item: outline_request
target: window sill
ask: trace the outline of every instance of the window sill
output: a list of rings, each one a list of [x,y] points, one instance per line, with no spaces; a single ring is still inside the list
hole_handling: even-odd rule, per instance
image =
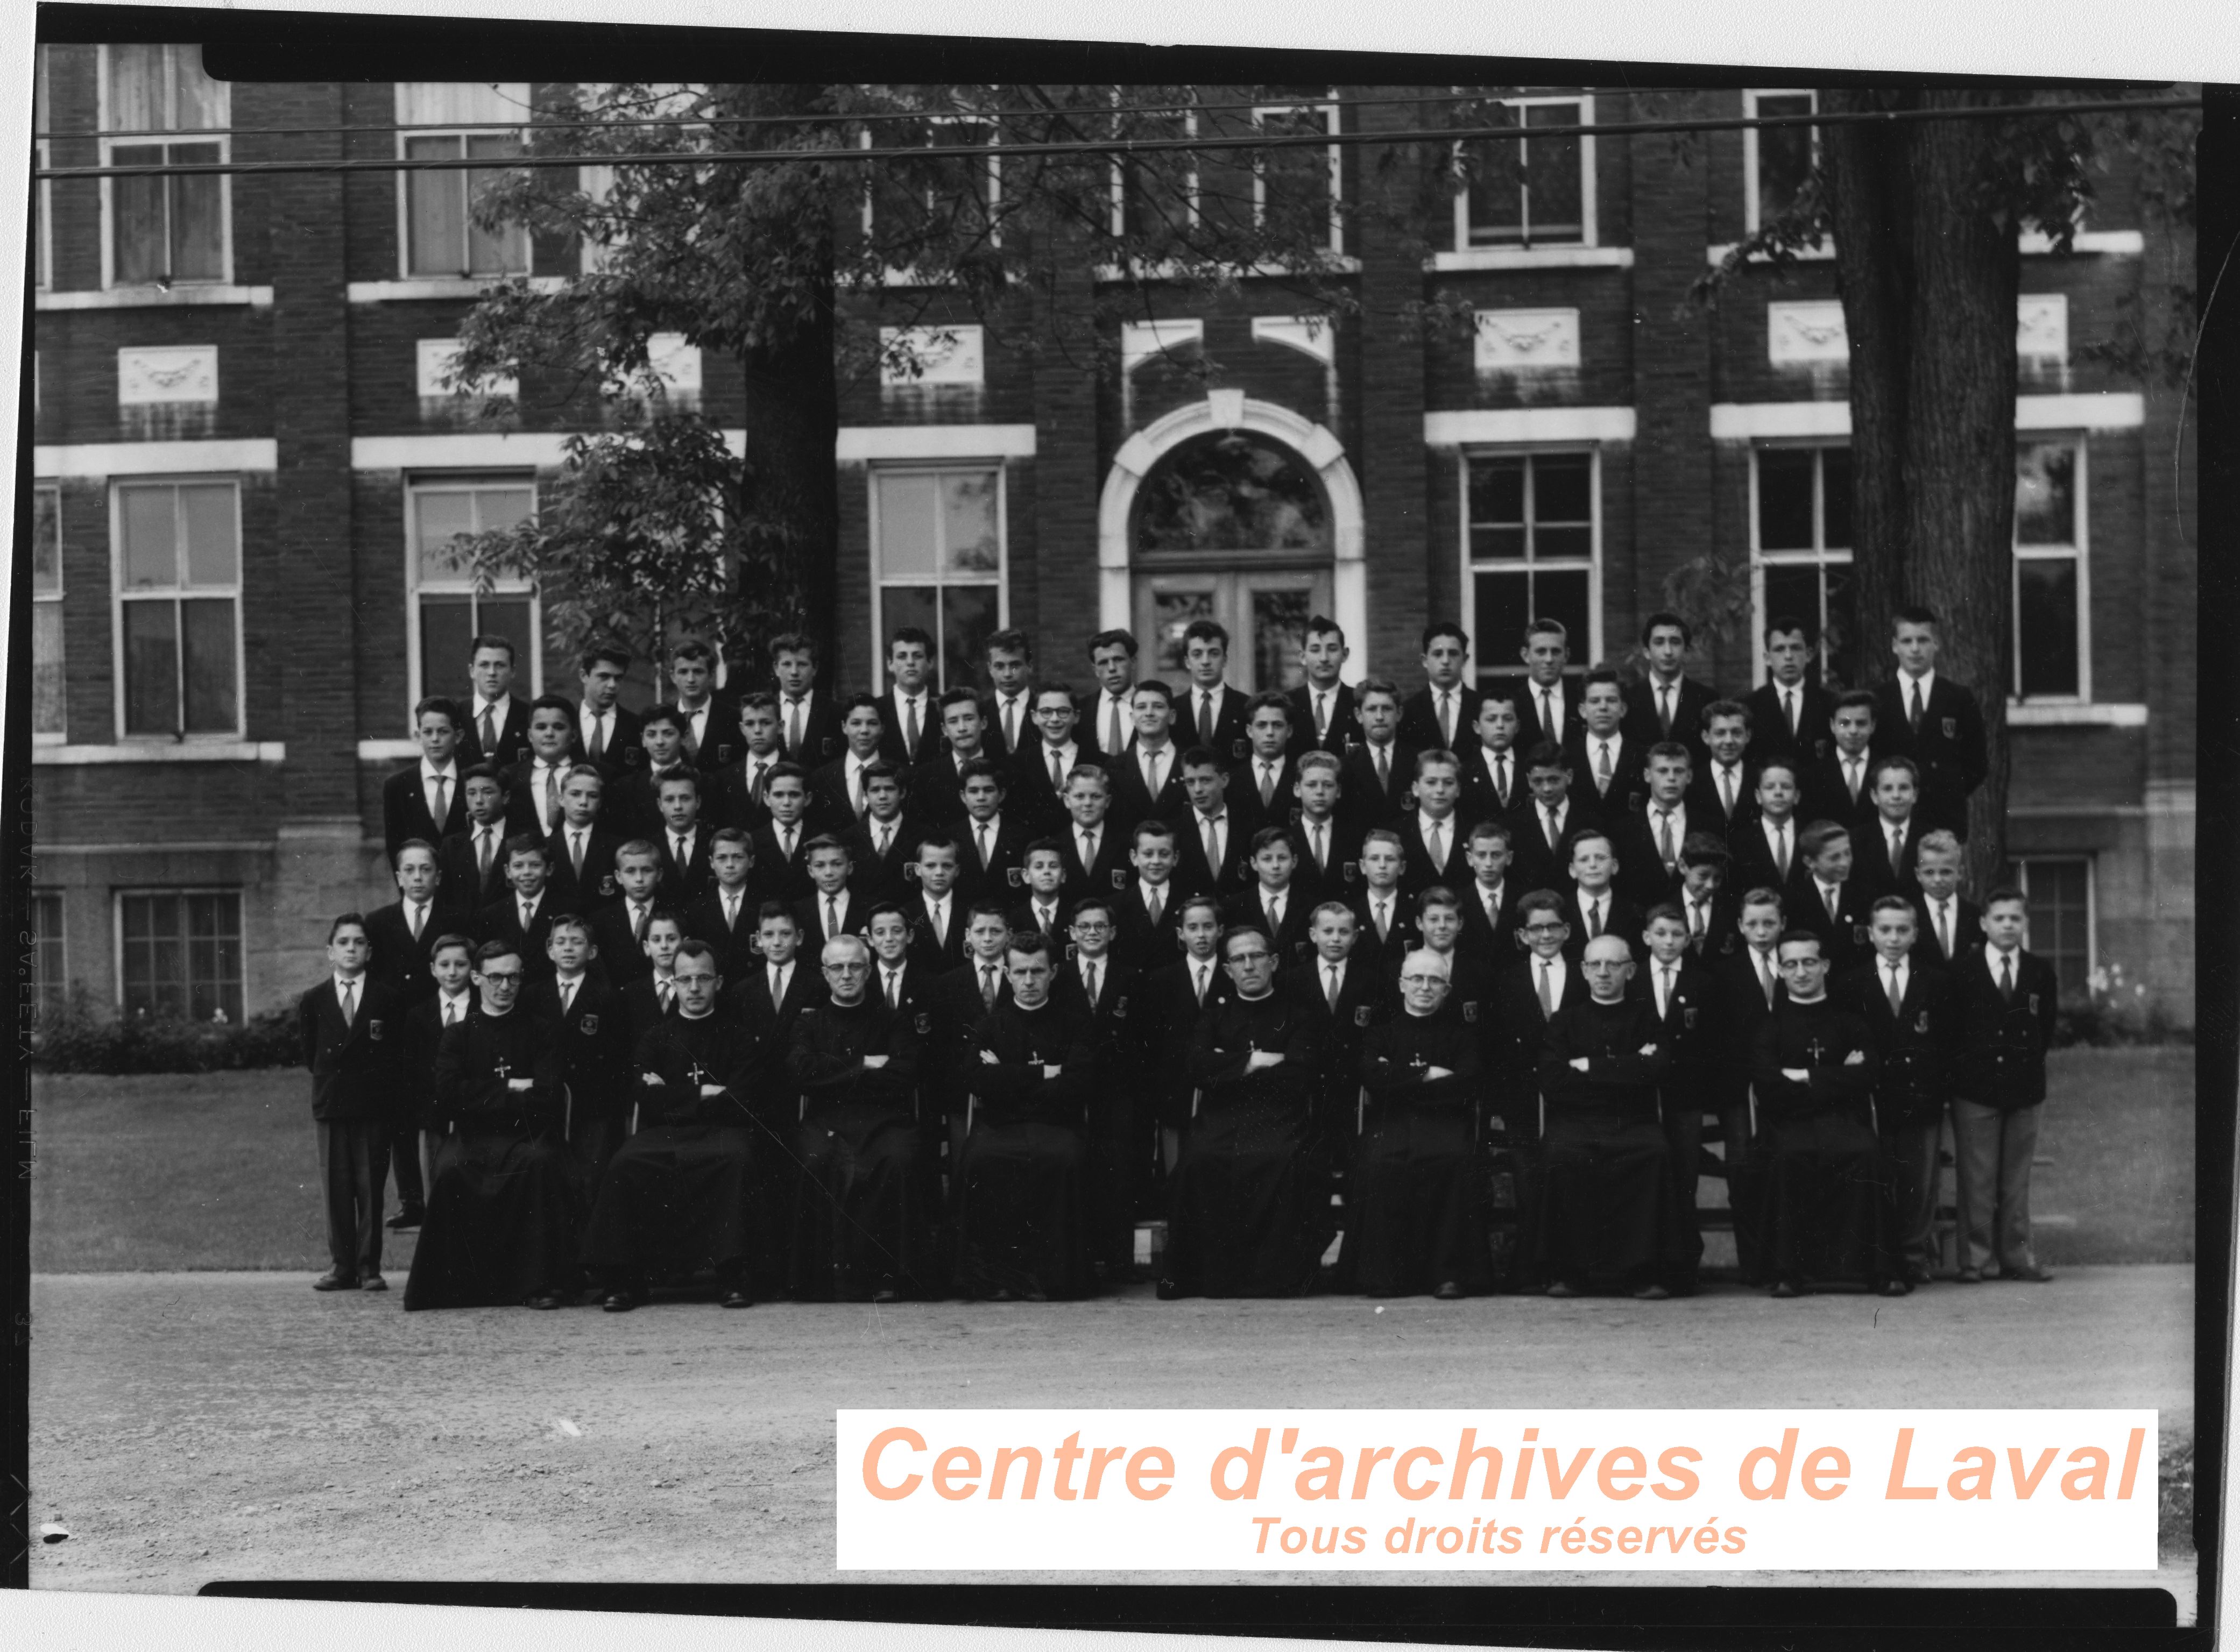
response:
[[[2009,727],[2094,727],[2142,728],[2148,723],[2148,707],[2143,703],[2023,701],[2010,699],[2006,710]]]
[[[35,766],[83,766],[127,763],[250,762],[276,764],[286,761],[285,743],[217,740],[195,740],[182,742],[131,742],[111,744],[35,745],[31,757]]]
[[[1099,283],[1114,284],[1130,281],[1162,282],[1179,279],[1179,266],[1165,262],[1123,266],[1110,264],[1097,266],[1092,278]],[[1288,277],[1302,273],[1276,263],[1260,263],[1224,267],[1225,272],[1241,279]],[[1303,273],[1350,276],[1360,273],[1359,259],[1338,253],[1330,253],[1320,270]]]
[[[1832,261],[1836,255],[1832,243],[1823,241],[1809,247],[1796,250],[1792,256],[1798,262],[1817,262]],[[1706,263],[1710,267],[1717,268],[1733,254],[1738,243],[1723,243],[1706,246]],[[1745,262],[1753,265],[1771,264],[1772,259],[1763,254],[1754,256]]]
[[[417,741],[408,737],[391,739],[362,739],[357,744],[357,757],[362,762],[383,762],[406,758],[418,758],[422,754]]]
[[[477,299],[491,288],[518,277],[500,276],[483,277],[456,276],[356,282],[347,283],[347,301],[354,304],[407,301]],[[572,278],[560,276],[529,276],[529,286],[537,292],[548,293],[562,291]]]
[[[129,286],[104,290],[42,290],[36,295],[35,310],[41,311],[221,307],[270,308],[274,302],[274,289],[270,285],[256,286],[210,283],[176,285],[169,290],[150,286]]]
[[[2069,252],[2073,255],[2140,256],[2143,250],[2143,233],[2138,230],[2079,231],[2073,238]],[[2026,256],[2058,256],[2051,241],[2042,230],[2025,231],[2021,237],[2020,251]]]
[[[1434,253],[1429,263],[1430,269],[1439,273],[1577,268],[1631,268],[1636,262],[1633,248],[1573,245],[1531,249],[1481,248]]]

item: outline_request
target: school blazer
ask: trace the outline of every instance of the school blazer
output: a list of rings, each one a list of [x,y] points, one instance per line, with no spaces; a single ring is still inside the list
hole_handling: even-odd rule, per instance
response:
[[[1382,974],[1388,961],[1403,956],[1406,951],[1420,944],[1421,934],[1413,900],[1403,885],[1393,890],[1394,898],[1390,934],[1381,939],[1372,919],[1372,893],[1364,883],[1346,903],[1356,916],[1357,938],[1350,957]]]
[[[1229,809],[1222,838],[1222,859],[1219,867],[1209,865],[1203,835],[1203,820],[1195,809],[1186,808],[1182,816],[1169,822],[1176,829],[1177,861],[1171,882],[1191,895],[1206,894],[1224,899],[1242,888],[1253,876],[1249,865],[1250,834],[1244,821],[1234,809]]]
[[[1330,1122],[1344,1136],[1355,1135],[1361,1048],[1369,1029],[1389,1020],[1400,1008],[1391,974],[1364,965],[1357,949],[1346,959],[1336,1007],[1328,1000],[1323,963],[1317,953],[1278,972],[1276,989],[1306,1013],[1315,1025],[1323,1055],[1316,1076],[1317,1086],[1333,1111]]]
[[[1960,1054],[1952,1087],[1955,1096],[2006,1111],[2041,1104],[2046,1096],[2045,1056],[2053,1037],[2058,1009],[2057,980],[2052,964],[2037,955],[2017,949],[2015,990],[2010,1003],[2000,993],[1988,947],[1969,956],[1957,969]]]
[[[1961,1049],[1957,980],[1954,972],[1924,961],[1917,945],[1907,961],[1907,981],[1898,1012],[1892,1012],[1878,956],[1858,963],[1837,983],[1833,994],[1838,1003],[1866,1021],[1880,1058],[1875,1096],[1878,1125],[1883,1129],[1937,1123],[1950,1092],[1953,1067]]]
[[[1746,754],[1739,766],[1735,811],[1730,815],[1726,812],[1709,756],[1699,761],[1693,771],[1685,802],[1692,829],[1708,831],[1724,839],[1737,824],[1755,818],[1759,812],[1755,796],[1760,772],[1759,764]]]
[[[1155,796],[1149,791],[1144,780],[1140,752],[1132,741],[1128,753],[1107,764],[1113,781],[1113,802],[1107,819],[1131,835],[1135,827],[1145,819],[1157,818],[1174,825],[1190,809],[1181,780],[1181,745],[1171,743],[1167,749],[1166,766],[1162,785]]]
[[[1101,965],[1098,1002],[1090,1006],[1078,960],[1070,955],[1058,968],[1052,991],[1052,1003],[1090,1017],[1112,1075],[1125,1081],[1133,1078],[1141,1051],[1142,996],[1143,974],[1133,966],[1117,962],[1108,955]]]
[[[1017,810],[1041,835],[1050,835],[1070,826],[1070,818],[1059,793],[1052,787],[1050,772],[1050,749],[1037,730],[1033,741],[1006,761],[1007,776],[1006,815]],[[1071,760],[1063,765],[1068,777],[1080,764],[1095,762],[1095,756],[1081,742],[1077,729]],[[963,812],[960,796],[957,812]]]
[[[1920,841],[1930,829],[1917,808],[1907,823],[1902,854],[1902,873],[1892,872],[1886,828],[1878,813],[1852,829],[1854,860],[1852,876],[1877,897],[1893,895],[1910,900],[1918,888],[1915,870]]]
[[[583,867],[578,875],[570,851],[569,829],[563,825],[545,840],[550,873],[547,896],[561,902],[556,909],[589,918],[600,908],[623,898],[615,877],[615,859],[624,840],[614,829],[595,821],[585,838]]]
[[[848,781],[849,756],[844,754],[813,769],[808,776],[810,802],[807,819],[814,823],[818,832],[839,835],[857,823],[858,817],[850,794]]]
[[[642,743],[643,719],[639,715],[617,703],[611,709],[612,729],[599,757],[593,760],[584,742],[582,730],[583,702],[579,699],[576,703],[571,722],[570,758],[581,762],[595,762],[611,783],[614,779],[645,763]]]
[[[1518,955],[1517,903],[1527,891],[1512,874],[1505,874],[1499,892],[1496,917],[1489,920],[1481,888],[1474,876],[1456,890],[1461,900],[1462,929],[1457,943],[1457,950],[1497,969]]]
[[[1397,739],[1390,749],[1389,783],[1380,786],[1372,752],[1366,742],[1350,747],[1342,758],[1340,814],[1363,829],[1391,825],[1410,807],[1418,749]]]
[[[1312,832],[1302,812],[1295,808],[1288,824],[1299,857],[1291,888],[1311,897],[1312,903],[1346,900],[1361,885],[1359,862],[1363,847],[1363,829],[1339,815],[1327,823],[1325,858],[1319,865],[1314,856]]]
[[[1854,801],[1844,779],[1842,756],[1831,741],[1829,751],[1809,765],[1805,772],[1798,776],[1801,795],[1796,818],[1803,824],[1824,818],[1850,827],[1876,819],[1877,812],[1872,796],[1874,766],[1883,757],[1894,754],[1878,732],[1864,755],[1859,796]]]
[[[619,989],[651,976],[653,966],[634,931],[628,900],[620,897],[591,915],[592,937],[597,952],[590,969],[603,975]],[[651,911],[664,910],[657,894]]]
[[[1231,768],[1246,756],[1250,749],[1246,732],[1251,696],[1224,683],[1216,704],[1212,740],[1205,740],[1198,723],[1199,692],[1194,683],[1177,686],[1173,735],[1179,751],[1203,745],[1211,750],[1225,768]]]
[[[813,688],[808,695],[800,743],[797,746],[789,738],[793,714],[790,699],[781,691],[777,696],[781,746],[788,759],[810,770],[840,754],[845,748],[841,714],[830,692]]]
[[[1033,750],[1044,743],[1038,726],[1033,720],[1032,709],[1038,690],[1031,683],[1021,695],[1017,715],[1017,737],[1015,742],[1005,737],[998,697],[992,693],[980,696],[979,708],[985,731],[984,743],[990,755],[1007,767],[1022,749]]]
[[[454,756],[460,772],[486,760],[504,769],[525,759],[529,756],[528,736],[530,716],[528,703],[516,694],[508,695],[508,710],[494,749],[484,750],[481,739],[478,700],[470,693],[457,700],[465,720]]]
[[[1814,879],[1798,857],[1785,892],[1785,928],[1807,929],[1820,936],[1831,979],[1872,953],[1870,929],[1873,896],[1855,873],[1841,887],[1837,915],[1831,921]]]
[[[888,849],[883,857],[875,848],[875,825],[868,816],[837,836],[850,850],[851,868],[848,888],[868,907],[883,901],[905,902],[915,893],[915,883],[908,879],[903,869],[911,863],[921,831],[907,809],[895,823]]]
[[[703,803],[703,819],[717,819],[722,825],[750,831],[770,819],[769,810],[749,778],[753,756],[743,751],[735,762],[707,776],[705,783],[710,795]],[[759,765],[763,775],[781,758],[772,757]]]
[[[1643,808],[1647,797],[1645,774],[1646,745],[1634,738],[1621,723],[1618,749],[1613,754],[1613,772],[1606,789],[1597,789],[1595,767],[1599,759],[1600,737],[1588,734],[1583,723],[1576,726],[1564,749],[1565,763],[1572,774],[1568,796],[1590,808],[1605,823]]]
[[[1309,750],[1321,749],[1341,754],[1361,737],[1357,698],[1353,686],[1341,683],[1330,693],[1330,726],[1326,734],[1317,734],[1314,707],[1315,689],[1308,683],[1290,690],[1286,696],[1292,707],[1291,723],[1293,733],[1288,753],[1295,758]]]
[[[990,843],[990,860],[984,867],[980,857],[977,823],[965,816],[951,821],[943,830],[957,843],[959,870],[956,890],[967,907],[983,899],[1010,903],[1017,897],[1020,886],[1016,877],[1024,861],[1027,844],[1037,836],[1030,823],[1007,807],[997,814],[996,829]]]
[[[805,820],[797,825],[790,860],[781,852],[776,826],[768,822],[752,829],[750,836],[752,863],[749,886],[757,902],[777,901],[789,904],[812,891],[806,868],[806,844],[819,833]],[[699,892],[697,887],[683,896],[668,896],[681,906]],[[664,857],[664,890],[668,889],[666,861]],[[696,863],[704,863],[704,855],[696,855]]]
[[[1509,789],[1505,798],[1500,792],[1492,772],[1493,756],[1483,745],[1475,743],[1461,753],[1461,796],[1457,815],[1472,825],[1489,819],[1507,821],[1513,809],[1531,797],[1520,751],[1513,747],[1507,752]]]
[[[1279,763],[1272,801],[1263,805],[1259,789],[1259,759],[1251,755],[1237,765],[1224,799],[1231,814],[1249,824],[1247,853],[1250,836],[1266,826],[1288,826],[1299,806],[1294,789],[1297,777],[1296,763],[1287,756]]]
[[[1610,829],[1613,849],[1619,863],[1617,884],[1630,902],[1643,910],[1664,900],[1679,901],[1684,880],[1677,858],[1685,836],[1706,829],[1690,807],[1683,806],[1683,823],[1676,820],[1673,836],[1676,857],[1673,871],[1666,873],[1657,831],[1658,823],[1653,804],[1640,813],[1630,814]]]
[[[909,893],[901,903],[910,921],[910,938],[906,956],[912,969],[932,977],[959,965],[965,956],[965,937],[969,926],[969,903],[961,899],[955,889],[950,891],[947,936],[937,938],[934,923],[927,909],[923,889],[912,879],[908,883]]]
[[[475,916],[475,936],[478,943],[500,939],[518,949],[523,962],[525,983],[548,979],[555,970],[547,951],[552,919],[558,912],[549,887],[540,895],[531,924],[525,932],[521,923],[517,898],[510,891],[483,907]]]
[[[421,936],[414,940],[401,898],[366,915],[365,925],[372,949],[368,973],[390,988],[405,1007],[437,992],[430,965],[435,943],[447,931],[441,906],[433,901]]]
[[[1472,877],[1467,857],[1467,829],[1458,814],[1450,816],[1443,828],[1445,862],[1443,867],[1433,867],[1419,812],[1412,809],[1400,817],[1391,827],[1400,836],[1404,861],[1400,888],[1412,899],[1434,883],[1452,887]]]
[[[1526,753],[1544,741],[1563,748],[1583,726],[1580,718],[1581,679],[1578,676],[1567,671],[1560,681],[1561,696],[1557,709],[1560,722],[1553,729],[1543,727],[1538,685],[1525,675],[1509,678],[1504,689],[1512,693],[1519,723],[1516,749]]]
[[[1091,894],[1117,902],[1131,889],[1134,880],[1128,835],[1116,829],[1109,816],[1097,829],[1097,848],[1093,864],[1082,864],[1080,835],[1070,818],[1048,834],[1062,844],[1063,872],[1060,893],[1067,904]]]
[[[691,732],[691,718],[675,700],[664,702],[660,709],[675,715],[686,735],[683,755],[685,762],[703,771],[718,769],[730,764],[745,749],[739,726],[737,697],[721,688],[710,691],[703,734],[696,746]]]
[[[761,962],[738,981],[727,983],[723,998],[723,1008],[740,1019],[756,1038],[756,1075],[762,1087],[785,1091],[795,1090],[785,1075],[786,1053],[794,1028],[804,1009],[830,1003],[830,995],[817,963],[804,949],[796,954],[783,1000],[773,1003],[770,989],[768,964]],[[781,1116],[798,1112],[797,1091],[794,1107],[777,1109]]]
[[[1717,1014],[1718,996],[1710,966],[1690,954],[1683,956],[1673,993],[1659,1022],[1671,1059],[1661,1084],[1665,1104],[1703,1104],[1715,1068],[1722,1035]],[[1625,996],[1655,1007],[1654,971],[1659,968],[1643,947],[1637,947],[1637,968]]]
[[[390,987],[369,976],[363,977],[353,1020],[345,1024],[332,975],[301,996],[297,1016],[303,1062],[312,1078],[312,1107],[315,1122],[326,1123],[387,1121],[409,1116],[410,1098],[402,1082],[404,1041],[403,1007]]]
[[[1419,751],[1460,749],[1475,743],[1474,725],[1483,696],[1478,689],[1463,683],[1453,689],[1456,705],[1454,735],[1450,741],[1439,727],[1435,694],[1428,684],[1409,696],[1403,703],[1396,740]]]
[[[1810,677],[1798,686],[1798,723],[1793,732],[1782,711],[1779,689],[1770,680],[1750,693],[1745,703],[1751,715],[1750,753],[1760,762],[1778,755],[1814,762],[1834,749],[1830,724],[1835,696]]]
[[[1533,970],[1537,957],[1528,952],[1495,970],[1491,988],[1493,1027],[1486,1045],[1489,1068],[1495,1080],[1490,1090],[1497,1107],[1507,1102],[1503,1116],[1511,1132],[1532,1139],[1537,1133],[1538,1068],[1548,1017],[1543,1014]],[[1556,1008],[1558,1015],[1590,999],[1590,990],[1577,962],[1567,958],[1563,989]]]
[[[1950,954],[1944,951],[1934,925],[1930,899],[1917,886],[1910,893],[1918,919],[1916,955],[1938,963],[1950,969],[1986,943],[1982,925],[1982,909],[1963,896],[1954,895],[1953,947]]]
[[[1626,941],[1637,963],[1644,954],[1643,937],[1646,925],[1642,909],[1613,886],[1604,909],[1602,934],[1617,936]],[[1564,917],[1571,930],[1562,950],[1575,969],[1579,966],[1590,937],[1579,889],[1573,886],[1565,895]]]
[[[503,875],[503,829],[501,825],[487,876],[481,871],[471,826],[448,836],[438,845],[437,863],[441,877],[436,897],[437,905],[455,929],[471,929],[475,916],[483,905],[508,892]]]
[[[1239,924],[1250,924],[1267,934],[1277,958],[1279,972],[1290,970],[1313,952],[1310,932],[1311,903],[1302,897],[1295,886],[1285,890],[1283,921],[1280,926],[1270,923],[1262,891],[1257,879],[1247,890],[1227,897],[1223,910],[1224,929]]]
[[[878,699],[883,727],[877,753],[905,769],[922,763],[946,749],[946,739],[943,730],[939,702],[941,690],[937,685],[929,683],[922,692],[922,713],[917,747],[913,752],[905,746],[903,709],[901,700],[891,686]]]
[[[506,771],[509,786],[505,816],[507,834],[530,833],[541,838],[546,836],[535,758],[530,756],[515,764]],[[564,788],[567,769],[564,763],[557,771]],[[556,823],[563,817],[556,809],[553,818]]]
[[[736,926],[726,927],[721,891],[711,883],[681,911],[681,924],[686,937],[704,943],[715,951],[720,973],[727,983],[739,980],[747,970],[761,967],[762,958],[756,944],[758,934],[758,903],[754,897],[750,883],[741,903]]]
[[[523,995],[528,1004],[557,1029],[563,1078],[569,1088],[571,1132],[590,1116],[626,1117],[634,1101],[635,1074],[630,1023],[622,990],[588,971],[563,1014],[557,979],[539,983]]]
[[[1720,697],[1715,689],[1685,674],[1680,681],[1670,732],[1665,731],[1658,717],[1657,689],[1650,676],[1646,674],[1624,686],[1624,695],[1628,708],[1623,725],[1629,745],[1638,740],[1645,752],[1648,746],[1667,739],[1686,745],[1697,768],[1705,761],[1706,752],[1703,739],[1704,710]]]
[[[1141,880],[1131,876],[1127,886],[1115,892],[1113,956],[1148,973],[1183,957],[1183,947],[1180,936],[1180,907],[1187,898],[1171,879],[1166,886],[1159,922],[1154,926],[1144,902]]]
[[[694,828],[689,865],[681,868],[677,862],[669,831],[663,827],[654,840],[658,850],[660,875],[657,889],[662,903],[682,909],[713,883],[708,857],[712,829],[702,819]],[[756,869],[760,870],[761,860],[757,852],[755,862]]]
[[[1965,838],[1968,798],[1987,778],[1989,767],[1985,728],[1981,709],[1972,691],[1939,673],[1927,698],[1919,729],[1910,724],[1910,682],[1901,671],[1876,688],[1876,743],[1914,760],[1921,773],[1921,810],[1934,825],[1943,826]]]
[[[437,847],[449,833],[464,829],[468,822],[462,776],[464,770],[455,760],[448,789],[445,818],[440,823],[434,820],[429,811],[420,763],[417,759],[410,767],[389,776],[383,783],[382,796],[385,853],[393,868],[403,842],[417,838]]]
[[[953,751],[944,749],[930,752],[917,763],[905,769],[905,811],[926,821],[948,821],[964,816],[960,765]],[[1005,784],[1008,795],[1010,782],[1006,773]]]

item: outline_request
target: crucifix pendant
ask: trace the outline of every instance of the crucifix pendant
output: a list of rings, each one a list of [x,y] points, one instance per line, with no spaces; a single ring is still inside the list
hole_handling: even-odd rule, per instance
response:
[[[1808,1053],[1816,1065],[1819,1064],[1827,1053],[1826,1049],[1817,1036],[1806,1045]]]
[[[710,1076],[696,1059],[688,1070],[688,1077],[696,1086],[707,1083]]]
[[[500,1082],[510,1082],[512,1073],[509,1058],[502,1053],[493,1070]]]

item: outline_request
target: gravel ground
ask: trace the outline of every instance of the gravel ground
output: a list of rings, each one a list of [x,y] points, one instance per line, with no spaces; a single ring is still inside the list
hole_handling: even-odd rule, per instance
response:
[[[314,1295],[302,1274],[188,1273],[35,1276],[31,1387],[32,1522],[63,1522],[70,1540],[33,1551],[32,1582],[45,1588],[182,1593],[217,1577],[832,1581],[835,1408],[897,1406],[2155,1406],[2169,1445],[2192,1434],[2192,1268],[2170,1265],[2066,1269],[2051,1287],[1936,1285],[1899,1302],[1837,1295],[1781,1304],[1730,1287],[1670,1304],[1497,1298],[1452,1305],[1338,1297],[1258,1303],[1157,1302],[1142,1289],[1095,1302],[1063,1305],[764,1306],[737,1315],[702,1302],[659,1302],[630,1316],[477,1309],[404,1316],[396,1296]],[[2167,1537],[2162,1582],[2192,1613],[2193,1555]],[[1984,1575],[1830,1574],[1830,1581],[1983,1583]]]

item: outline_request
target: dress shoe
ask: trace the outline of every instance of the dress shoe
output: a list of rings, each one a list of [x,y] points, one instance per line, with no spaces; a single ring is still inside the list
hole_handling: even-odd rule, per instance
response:
[[[390,1219],[384,1225],[389,1230],[402,1231],[415,1229],[422,1226],[424,1220],[424,1210],[423,1207],[415,1205],[402,1208],[397,1216]]]
[[[1918,1287],[1933,1283],[1933,1275],[1928,1267],[1916,1265],[1908,1268],[1903,1276],[1909,1285]]]
[[[1672,1293],[1662,1284],[1651,1283],[1639,1288],[1632,1293],[1634,1299],[1639,1301],[1664,1301],[1670,1299]]]
[[[633,1310],[638,1304],[635,1294],[627,1290],[614,1290],[607,1294],[602,1302],[603,1310],[609,1313],[625,1313]]]
[[[1565,1282],[1558,1281],[1551,1283],[1547,1287],[1545,1293],[1549,1297],[1561,1299],[1577,1298],[1582,1293],[1577,1289]]]
[[[525,1305],[530,1309],[543,1311],[556,1310],[563,1305],[563,1298],[561,1293],[555,1291],[545,1291],[528,1297]]]
[[[1770,1294],[1776,1299],[1791,1299],[1803,1297],[1810,1294],[1810,1287],[1802,1281],[1792,1279],[1783,1279],[1775,1285]]]
[[[1457,1282],[1449,1281],[1439,1284],[1433,1294],[1436,1300],[1448,1302],[1463,1300],[1464,1294]]]
[[[751,1297],[744,1289],[735,1286],[726,1290],[720,1298],[720,1305],[726,1309],[739,1309],[750,1308],[753,1305]]]
[[[1913,1287],[1905,1280],[1894,1278],[1884,1282],[1877,1289],[1879,1295],[1887,1297],[1903,1297],[1910,1294]]]
[[[1963,1267],[1958,1270],[1956,1276],[1956,1282],[1963,1284],[1978,1284],[1983,1282],[1983,1275],[1979,1269]]]
[[[389,1289],[384,1276],[376,1273],[363,1277],[360,1286],[361,1289],[367,1292],[386,1292]]]
[[[356,1277],[343,1275],[337,1271],[330,1271],[315,1281],[312,1288],[316,1290],[324,1292],[342,1290],[355,1290],[359,1289],[359,1282]]]
[[[1178,1299],[1183,1294],[1176,1280],[1163,1278],[1156,1282],[1155,1293],[1157,1301],[1171,1301]]]
[[[1998,1277],[2003,1279],[2023,1282],[2044,1283],[2052,1282],[2053,1275],[2041,1267],[2033,1266],[2024,1269],[2004,1269]]]

